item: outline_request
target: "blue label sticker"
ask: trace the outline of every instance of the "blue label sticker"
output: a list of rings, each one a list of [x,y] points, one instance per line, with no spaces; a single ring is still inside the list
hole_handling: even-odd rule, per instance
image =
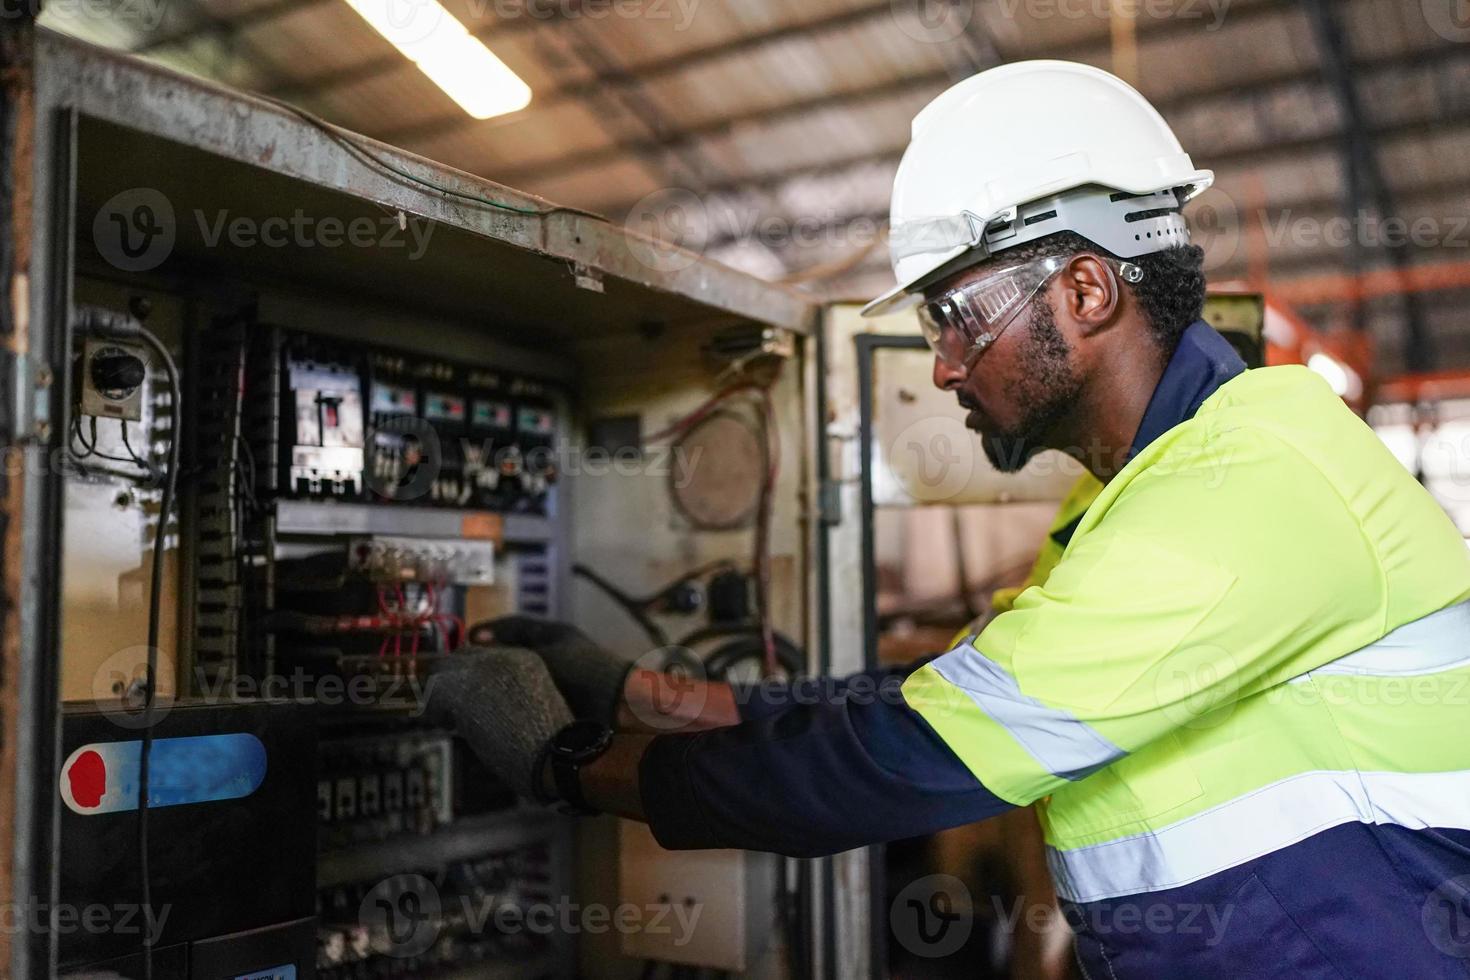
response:
[[[260,740],[248,732],[154,740],[150,755],[149,808],[243,798],[254,792],[263,782],[267,768],[266,750]],[[88,815],[137,809],[141,740],[86,744],[72,752],[60,770],[60,793],[69,810]]]
[[[254,972],[237,976],[232,980],[296,980],[297,974],[295,966],[291,964],[287,964],[258,972]]]

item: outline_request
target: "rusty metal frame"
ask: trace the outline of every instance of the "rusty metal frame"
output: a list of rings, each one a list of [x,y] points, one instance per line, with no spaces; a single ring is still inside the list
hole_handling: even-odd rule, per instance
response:
[[[4,398],[0,399],[6,464],[0,501],[4,535],[0,647],[0,849],[0,891],[11,908],[19,909],[28,927],[0,936],[0,957],[8,977],[48,976],[55,972],[50,930],[31,925],[54,909],[56,892],[54,775],[59,747],[58,651],[61,472],[55,461],[60,442],[54,421],[66,395],[69,311],[75,115],[50,105],[40,96],[37,30],[26,20],[7,19],[0,27],[4,66],[3,114],[4,194],[3,301]]]
[[[689,254],[673,262],[647,263],[638,258],[638,248],[668,250],[668,246],[600,217],[570,209],[364,137],[353,138],[404,172],[466,194],[538,213],[524,214],[472,204],[395,178],[354,158],[326,133],[279,104],[38,29],[38,105],[75,107],[79,113],[404,211],[408,215],[439,222],[646,289],[681,296],[708,308],[711,315],[728,315],[779,326],[802,335],[810,334],[817,310],[808,296]]]

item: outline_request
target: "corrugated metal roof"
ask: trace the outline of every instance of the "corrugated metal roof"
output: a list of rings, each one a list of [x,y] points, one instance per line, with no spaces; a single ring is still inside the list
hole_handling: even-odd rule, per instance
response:
[[[533,103],[515,116],[475,122],[364,23],[344,0],[196,0],[188,6],[135,0],[103,18],[83,4],[47,6],[47,23],[95,42],[144,53],[186,70],[289,99],[341,125],[569,204],[622,213],[661,188],[685,188],[713,215],[703,243],[713,253],[763,275],[786,275],[836,262],[864,247],[862,229],[885,212],[889,184],[913,114],[952,81],[999,61],[1054,56],[1112,67],[1112,0],[562,0],[447,0],[446,7],[532,85]],[[1198,164],[1218,169],[1216,206],[1234,210],[1242,241],[1268,242],[1263,253],[1236,246],[1212,274],[1233,279],[1262,261],[1273,280],[1349,266],[1350,250],[1276,235],[1286,218],[1322,220],[1348,210],[1346,155],[1350,123],[1310,4],[1281,0],[1140,0],[1135,21],[1139,88],[1160,108]],[[1373,146],[1396,217],[1413,219],[1460,214],[1470,178],[1470,28],[1438,4],[1409,0],[1336,0],[1330,4],[1348,47],[1367,145]],[[887,277],[880,247],[837,277],[810,286],[845,294],[873,289]],[[1442,244],[1411,250],[1410,262],[1458,261],[1464,253]],[[413,16],[426,16],[423,0],[399,0]],[[1369,248],[1363,261],[1379,265],[1392,256]],[[1448,293],[1426,303],[1464,300]],[[1308,311],[1327,320],[1341,311]]]

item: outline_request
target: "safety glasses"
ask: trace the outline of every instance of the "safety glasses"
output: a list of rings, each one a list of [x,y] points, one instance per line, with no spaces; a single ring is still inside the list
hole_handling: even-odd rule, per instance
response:
[[[950,367],[968,370],[985,350],[995,342],[1017,315],[1047,282],[1071,260],[1072,256],[1051,256],[1001,269],[986,277],[963,285],[919,307],[919,318],[925,339],[938,358]],[[1130,283],[1140,281],[1143,269],[1133,263],[1119,262],[1118,272]]]

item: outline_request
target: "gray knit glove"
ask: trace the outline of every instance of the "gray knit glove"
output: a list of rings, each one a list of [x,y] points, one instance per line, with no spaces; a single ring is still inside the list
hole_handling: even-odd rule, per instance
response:
[[[545,798],[538,784],[540,763],[551,737],[575,719],[539,655],[529,650],[508,647],[484,649],[467,647],[445,659],[428,678],[428,716],[437,723],[449,727],[466,740],[479,760],[523,799],[537,801]]]
[[[471,643],[521,647],[534,651],[545,663],[556,684],[579,719],[595,720],[609,726],[614,726],[626,679],[632,664],[599,646],[582,632],[567,624],[526,616],[514,615],[480,623],[470,630]]]

